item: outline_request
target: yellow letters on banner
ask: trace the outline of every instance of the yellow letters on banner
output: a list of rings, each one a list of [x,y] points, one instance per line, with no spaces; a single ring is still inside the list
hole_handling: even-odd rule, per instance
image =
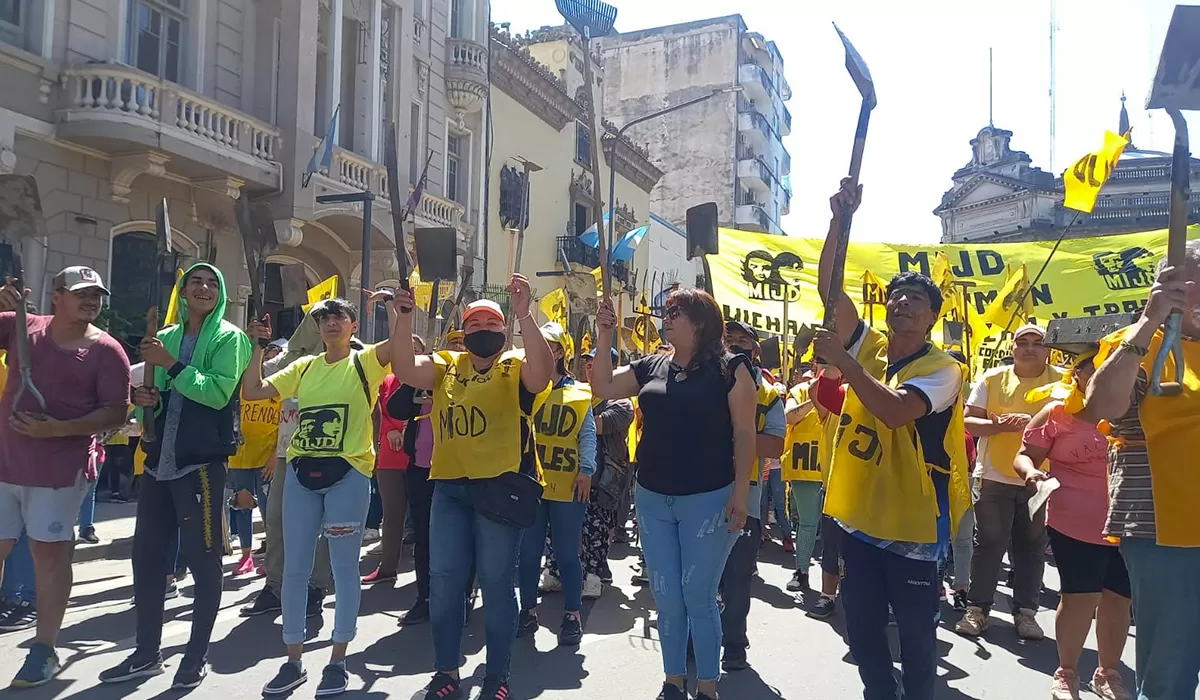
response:
[[[716,299],[727,319],[744,321],[762,333],[778,335],[782,332],[783,299],[789,299],[787,336],[795,336],[802,325],[819,323],[824,311],[817,290],[817,268],[824,239],[771,235],[728,229],[720,229],[720,254],[707,256]],[[1162,231],[1064,240],[1037,284],[1029,292],[1030,319],[1043,325],[1052,318],[1141,312],[1154,280],[1156,262],[1165,252],[1168,232]],[[1000,333],[978,317],[996,300],[1006,297],[1007,269],[1019,273],[1022,266],[1040,270],[1054,243],[1050,241],[1017,243],[900,245],[852,241],[848,247],[845,273],[846,291],[862,309],[862,277],[868,269],[885,284],[898,272],[914,270],[931,276],[938,251],[944,251],[952,277],[977,284],[967,294],[967,308],[977,343],[987,336]],[[1200,238],[1200,224],[1189,227],[1189,239]],[[884,327],[884,314],[875,313],[876,326]],[[935,339],[940,339],[941,323],[934,330]]]
[[[1063,178],[1065,189],[1064,207],[1091,214],[1101,189],[1115,167],[1120,156],[1129,142],[1128,132],[1123,136],[1106,131],[1103,145],[1099,151],[1085,155],[1064,171]]]

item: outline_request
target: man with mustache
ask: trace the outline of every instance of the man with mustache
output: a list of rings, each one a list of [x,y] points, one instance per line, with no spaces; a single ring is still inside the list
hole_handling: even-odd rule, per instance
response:
[[[0,422],[0,563],[25,531],[34,565],[37,594],[37,631],[24,664],[11,683],[14,688],[36,687],[50,681],[61,669],[54,647],[72,586],[72,559],[78,510],[90,486],[84,472],[88,468],[93,435],[122,427],[129,403],[129,362],[119,342],[93,324],[102,309],[102,299],[109,294],[96,270],[76,265],[63,270],[52,279],[52,316],[26,315],[31,379],[45,399],[44,409],[31,392],[22,386],[17,348],[19,334],[14,309],[24,298],[11,282],[0,289],[0,350],[5,350],[11,375],[4,389],[0,409],[5,419]]]

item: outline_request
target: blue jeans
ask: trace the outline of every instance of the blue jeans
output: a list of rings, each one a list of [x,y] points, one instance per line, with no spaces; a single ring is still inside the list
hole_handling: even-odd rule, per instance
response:
[[[95,518],[95,497],[97,482],[92,481],[80,507],[78,515],[78,526],[80,530],[94,526]]]
[[[514,591],[514,577],[522,531],[488,519],[474,509],[471,498],[471,489],[482,488],[481,484],[462,481],[437,481],[434,486],[430,517],[430,608],[436,672],[454,672],[459,668],[465,609],[464,592],[467,588],[473,562],[484,601],[486,654],[486,676],[507,680],[517,620],[517,603]]]
[[[696,660],[697,680],[714,682],[721,675],[719,666],[722,638],[722,627],[716,599],[718,587],[729,555],[740,533],[729,531],[724,512],[732,490],[732,485],[710,492],[680,496],[666,496],[646,489],[638,484],[635,497],[641,543],[658,612],[658,627],[665,674],[669,676],[685,676],[687,672],[687,647],[690,630]]]
[[[796,571],[808,571],[816,541],[818,529],[822,513],[822,481],[803,481],[797,480],[789,482],[792,490],[792,509],[796,517],[795,543],[796,553]]]
[[[305,625],[309,583],[313,569],[318,537],[324,536],[329,545],[330,561],[335,587],[335,612],[332,639],[333,643],[348,643],[354,639],[361,598],[359,575],[359,558],[365,521],[370,499],[370,480],[353,468],[337,483],[326,489],[313,491],[301,486],[290,463],[285,467],[287,484],[283,494],[283,538],[286,554],[282,582],[283,640],[285,644],[301,644],[305,639]]]
[[[1136,622],[1136,692],[1139,700],[1175,700],[1195,697],[1200,671],[1200,589],[1200,548],[1161,547],[1149,539],[1123,538],[1119,546],[1128,570],[1133,596],[1133,605]]]
[[[229,468],[227,475],[227,482],[236,499],[236,494],[243,490],[248,491],[255,499],[261,520],[266,523],[266,497],[263,487],[262,468],[242,469]],[[231,501],[230,508],[230,529],[232,533],[237,535],[241,549],[250,549],[253,545],[253,510],[237,508]]]
[[[532,610],[537,606],[538,581],[545,544],[547,526],[550,530],[550,534],[562,585],[565,611],[579,611],[582,604],[583,571],[580,554],[583,525],[587,508],[586,503],[543,500],[539,509],[538,518],[532,526],[525,531],[521,542],[518,570],[521,609]]]
[[[4,562],[2,583],[0,581],[0,599],[12,601],[20,600],[36,605],[35,570],[29,546],[28,538],[23,532]]]
[[[781,469],[770,469],[768,477],[762,485],[762,496],[760,512],[764,531],[768,520],[768,500],[774,510],[776,522],[784,538],[789,540],[793,535],[790,520],[787,510],[786,491],[786,484],[782,479]]]

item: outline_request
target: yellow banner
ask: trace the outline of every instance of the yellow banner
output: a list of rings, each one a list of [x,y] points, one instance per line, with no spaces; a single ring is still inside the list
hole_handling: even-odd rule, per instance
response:
[[[1124,149],[1129,144],[1128,133],[1123,136],[1106,131],[1103,147],[1096,152],[1085,155],[1064,171],[1063,178],[1065,189],[1064,207],[1091,214],[1101,189],[1115,167]]]
[[[707,256],[716,298],[726,318],[744,321],[765,334],[781,334],[784,304],[788,300],[789,338],[804,324],[820,324],[823,309],[817,291],[817,266],[824,239],[791,237],[720,229],[720,254]],[[1166,252],[1167,230],[1104,237],[1065,240],[1029,295],[1030,320],[1044,325],[1051,318],[1140,312],[1154,279],[1157,260]],[[850,242],[847,253],[845,275],[847,293],[862,308],[864,280],[875,276],[885,286],[896,273],[912,270],[932,275],[939,252],[944,252],[952,280],[975,283],[967,292],[957,289],[973,331],[996,335],[1001,331],[982,322],[984,313],[999,300],[999,308],[1012,313],[1016,298],[1007,298],[1016,286],[1028,285],[1049,254],[1054,241],[1019,243],[898,245],[874,242]],[[871,314],[875,327],[885,328],[885,311],[880,307]],[[1189,238],[1200,238],[1200,225],[1189,228]],[[1022,280],[1022,265],[1029,271]]]
[[[540,309],[549,322],[558,323],[564,330],[562,338],[562,344],[565,356],[568,360],[574,357],[574,342],[570,332],[568,300],[564,289],[558,288],[543,297],[539,303]]]

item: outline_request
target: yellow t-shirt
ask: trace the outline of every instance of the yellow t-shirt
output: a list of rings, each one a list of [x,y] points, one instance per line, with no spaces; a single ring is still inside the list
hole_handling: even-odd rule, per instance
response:
[[[236,454],[231,457],[228,464],[230,469],[251,469],[264,467],[275,460],[279,429],[281,399],[276,397],[255,401],[241,400],[240,423],[242,442]]]
[[[8,373],[6,358],[7,351],[3,350],[0,350],[0,394],[2,394],[6,386]]]
[[[390,366],[381,366],[377,356],[377,346],[372,345],[337,362],[327,363],[324,354],[303,357],[265,380],[278,390],[281,399],[296,397],[298,401],[298,426],[287,451],[288,460],[303,456],[344,458],[358,471],[369,477],[373,473],[375,455],[372,414],[380,386],[390,371]],[[356,354],[364,371],[361,378],[352,359]]]

